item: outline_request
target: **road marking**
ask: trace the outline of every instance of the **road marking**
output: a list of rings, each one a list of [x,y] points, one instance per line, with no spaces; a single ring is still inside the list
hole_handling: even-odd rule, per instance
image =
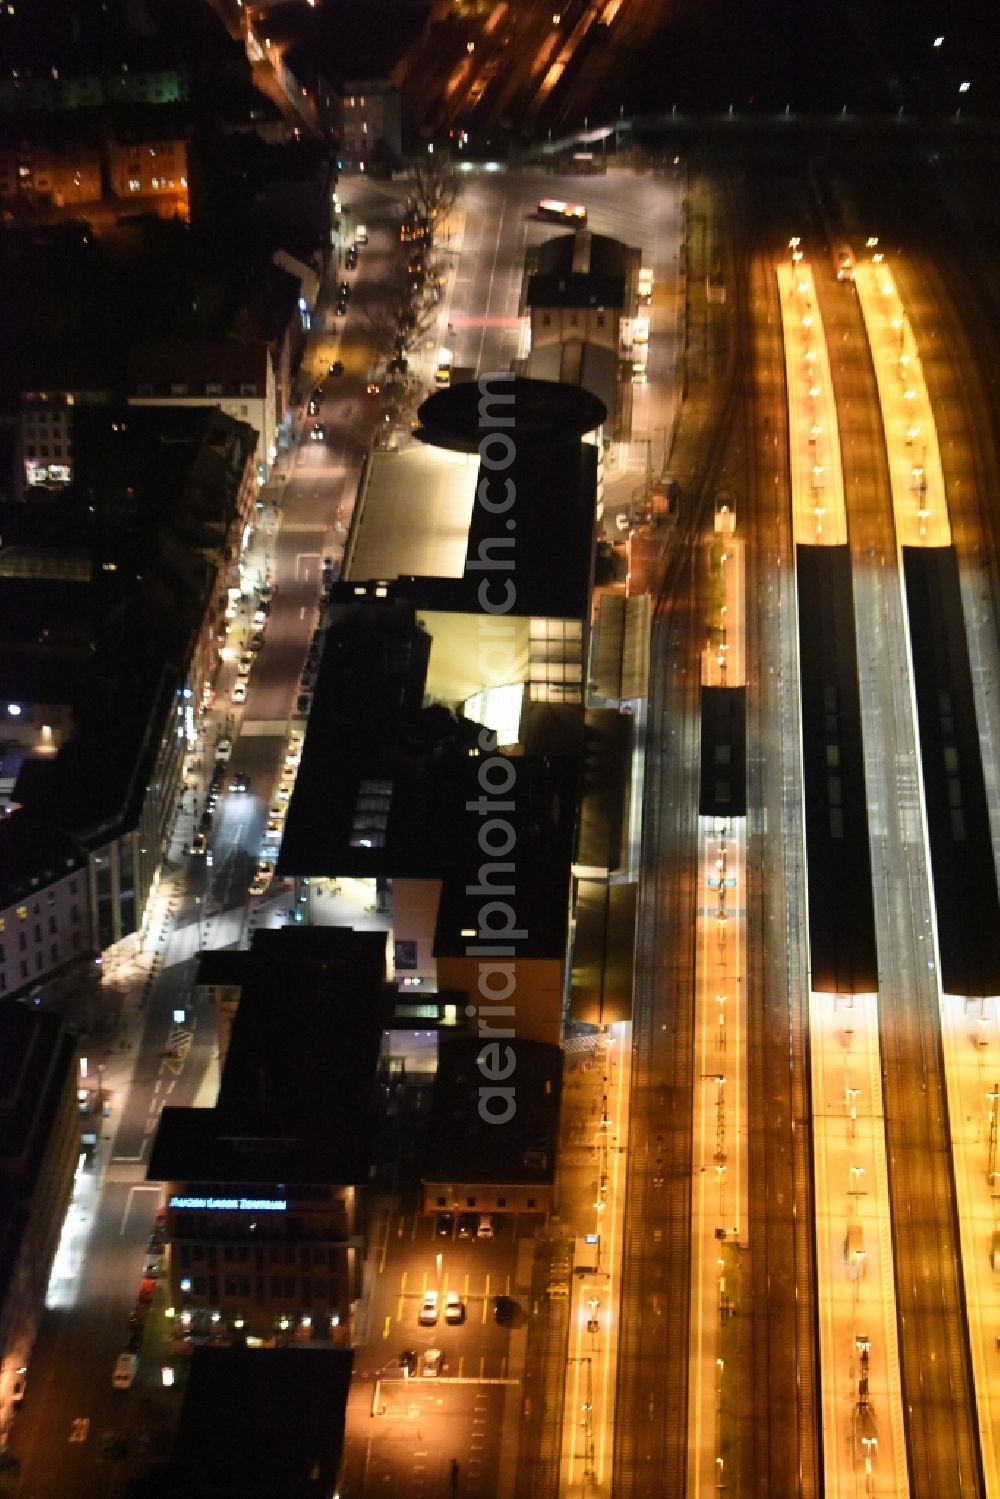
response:
[[[82,1443],[86,1441],[89,1433],[90,1418],[74,1418],[71,1423],[71,1430],[69,1438],[69,1443]]]
[[[384,1340],[389,1338],[392,1321],[391,1314],[387,1314],[384,1320],[383,1331],[382,1335]]]

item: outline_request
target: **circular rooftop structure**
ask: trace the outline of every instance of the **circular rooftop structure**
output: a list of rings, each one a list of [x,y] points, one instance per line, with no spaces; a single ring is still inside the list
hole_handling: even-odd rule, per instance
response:
[[[490,432],[505,431],[528,447],[552,445],[579,439],[608,419],[605,403],[581,387],[497,373],[459,384],[431,394],[418,409],[420,427],[415,435],[425,443],[473,454]]]

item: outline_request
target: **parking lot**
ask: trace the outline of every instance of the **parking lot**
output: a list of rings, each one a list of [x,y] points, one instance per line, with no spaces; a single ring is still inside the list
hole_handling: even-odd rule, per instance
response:
[[[493,1238],[458,1237],[456,1222],[448,1236],[440,1232],[437,1216],[395,1212],[383,1216],[373,1228],[375,1270],[366,1327],[355,1357],[356,1378],[349,1421],[363,1441],[351,1443],[366,1471],[353,1477],[354,1492],[384,1492],[390,1481],[394,1492],[413,1496],[450,1495],[453,1459],[461,1465],[457,1479],[462,1493],[493,1492],[507,1446],[503,1440],[504,1420],[517,1422],[521,1411],[521,1381],[530,1302],[531,1267],[537,1219],[496,1218]],[[462,1321],[447,1321],[445,1315],[449,1294],[462,1303]],[[436,1372],[427,1372],[427,1353],[440,1353]],[[436,1316],[427,1308],[428,1292],[436,1295]],[[496,1297],[508,1298],[497,1321]]]

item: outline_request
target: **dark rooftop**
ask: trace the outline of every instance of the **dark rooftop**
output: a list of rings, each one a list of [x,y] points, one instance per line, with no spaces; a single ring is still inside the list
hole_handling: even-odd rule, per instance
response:
[[[573,440],[533,447],[529,438],[522,447],[520,426],[514,434],[518,444],[513,463],[500,474],[481,467],[477,472],[463,576],[447,578],[400,576],[388,584],[388,597],[422,609],[481,616],[509,596],[511,606],[503,611],[521,617],[587,620],[593,579],[597,466],[597,450],[592,444]],[[600,420],[605,407],[581,388],[523,381],[562,392],[587,406],[593,419]],[[353,602],[359,583],[352,578],[337,584],[332,594],[336,602]],[[475,410],[476,385],[466,385],[441,394],[472,393],[470,416]],[[482,502],[513,496],[506,510]],[[408,496],[399,494],[398,505],[405,508]],[[420,409],[423,417],[436,395]]]
[[[607,417],[601,402],[581,390],[552,382],[496,374],[489,382],[488,391],[482,381],[459,384],[434,393],[417,408],[421,427],[416,434],[422,441],[463,452],[478,452],[489,432],[509,432],[519,448],[557,446],[564,450],[573,440],[597,428]],[[533,462],[539,454],[532,452]]]
[[[385,934],[344,932],[326,942],[327,956],[314,956],[318,942],[296,943],[302,932],[294,928],[253,949],[254,969],[244,985],[232,1032],[217,1103],[213,1109],[166,1108],[150,1154],[149,1179],[210,1183],[353,1184],[367,1180],[376,1102],[376,1081],[385,996]]]
[[[520,1038],[493,1043],[513,1050],[515,1061],[516,1110],[510,1121],[502,1125],[482,1119],[478,1106],[485,1075],[476,1061],[488,1040],[473,1036],[441,1036],[422,1177],[423,1182],[453,1182],[551,1185],[554,1181],[564,1055],[558,1046]],[[506,1059],[501,1051],[498,1071]]]
[[[543,242],[537,249],[535,261],[538,275],[568,278],[575,269],[592,278],[624,278],[637,253],[618,239],[585,231],[571,234],[558,235]]]
[[[26,808],[21,808],[0,819],[0,907],[7,907],[28,896],[34,891],[77,870],[86,868],[87,856],[84,847],[68,834],[46,822],[43,817]]]
[[[333,1492],[340,1466],[353,1358],[351,1350],[320,1347],[264,1349],[196,1348],[191,1361],[180,1418],[169,1463],[153,1470],[130,1491],[136,1499],[325,1499]]]
[[[591,308],[621,310],[625,304],[625,282],[622,276],[575,273],[552,275],[539,273],[530,278],[527,294],[528,307],[584,309]]]
[[[322,876],[387,876],[444,879],[437,938],[441,951],[464,950],[460,934],[475,903],[463,893],[482,860],[478,819],[465,806],[480,795],[477,758],[472,754],[480,728],[441,706],[421,707],[429,638],[403,606],[386,603],[357,606],[329,629],[302,757],[287,817],[278,865],[280,873]],[[566,885],[572,852],[579,759],[538,755],[517,757],[510,818],[518,833],[518,909],[528,933],[526,956],[562,952],[565,943]]]

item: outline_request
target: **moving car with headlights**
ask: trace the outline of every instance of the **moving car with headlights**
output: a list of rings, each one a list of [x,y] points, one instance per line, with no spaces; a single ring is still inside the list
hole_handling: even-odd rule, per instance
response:
[[[231,700],[236,706],[245,703],[247,697],[248,685],[246,678],[240,677],[235,681],[231,690]]]
[[[325,440],[325,430],[322,424],[317,423],[310,431],[310,440],[314,442],[321,442]]]
[[[560,200],[544,199],[537,204],[537,218],[554,221],[575,227],[584,227],[587,222],[587,209],[582,205],[568,203]]]

